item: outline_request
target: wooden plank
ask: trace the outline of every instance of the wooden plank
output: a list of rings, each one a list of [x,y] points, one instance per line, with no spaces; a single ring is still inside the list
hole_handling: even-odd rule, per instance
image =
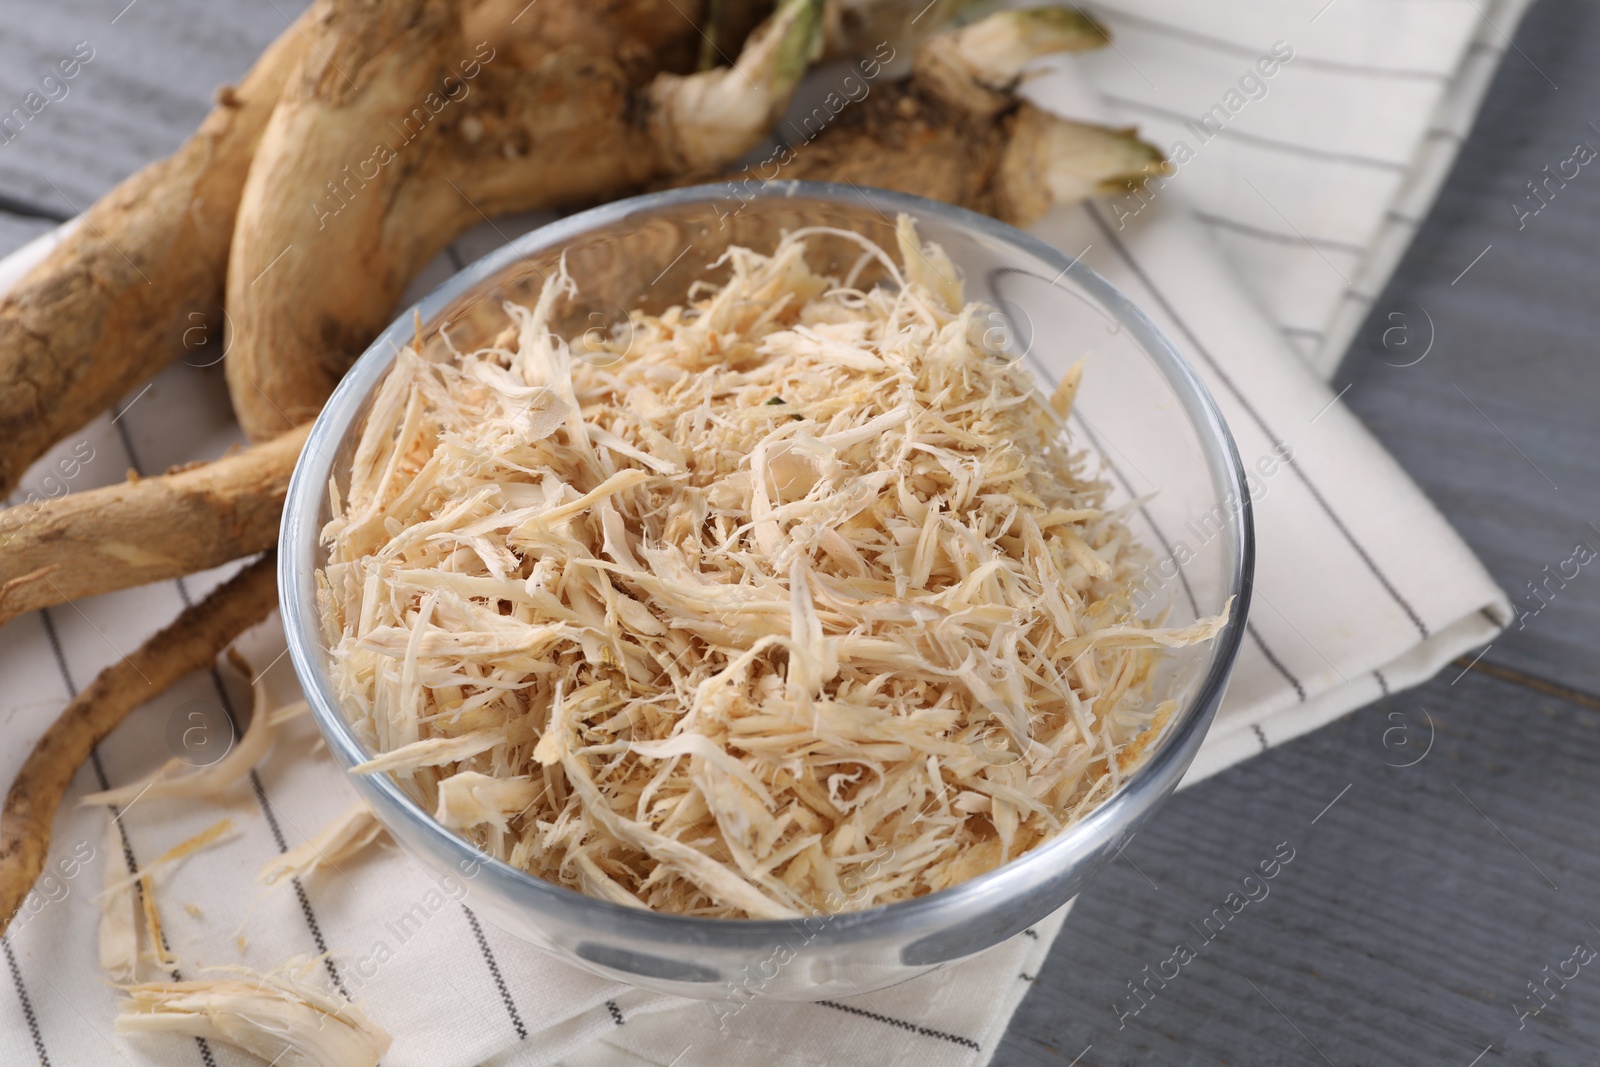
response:
[[[1473,670],[1453,685],[1448,674],[1249,762],[1184,794],[1162,812],[1079,902],[994,1062],[999,1065],[1069,1064],[1092,1043],[1079,1064],[1292,1064],[1359,1063],[1467,1065],[1490,1044],[1508,1062],[1575,1062],[1572,1051],[1600,1040],[1600,969],[1587,968],[1521,1031],[1513,1004],[1584,941],[1599,949],[1600,828],[1589,815],[1600,805],[1600,778],[1592,774],[1600,708],[1546,696]],[[1126,987],[1161,967],[1182,941],[1197,953],[1169,982],[1151,981],[1146,1005]],[[1260,889],[1243,881],[1285,841],[1294,858]],[[1223,923],[1201,926],[1232,891],[1258,896]]]
[[[82,209],[139,166],[172,151],[201,122],[218,87],[236,80],[259,53],[305,5],[305,0],[275,0],[268,4],[214,3],[199,0],[63,0],[29,7],[26,18],[10,18],[0,39],[0,116],[23,104],[32,90],[48,101],[0,147],[0,186],[7,194],[56,210]],[[91,57],[70,80],[49,86],[52,100],[41,91],[41,79],[55,72],[58,60],[71,57],[78,42],[84,42]]]
[[[1511,50],[1441,199],[1389,289],[1380,299],[1334,385],[1354,383],[1346,399],[1453,522],[1526,616],[1494,644],[1487,657],[1600,693],[1600,559],[1584,567],[1573,557],[1578,544],[1600,553],[1600,361],[1594,357],[1600,329],[1600,160],[1580,168],[1575,180],[1551,183],[1548,206],[1520,222],[1515,205],[1535,206],[1527,185],[1569,158],[1579,141],[1600,152],[1599,71],[1583,50],[1600,42],[1600,11],[1576,0],[1546,0],[1531,11],[1516,42],[1522,54]],[[1432,351],[1416,366],[1401,367],[1428,337],[1430,318],[1435,336]],[[1390,333],[1391,351],[1384,347],[1384,332],[1402,323],[1411,325],[1411,346],[1399,348],[1403,333]]]
[[[53,228],[57,224],[50,220],[34,218],[21,218],[0,213],[0,255],[6,254],[30,241]]]

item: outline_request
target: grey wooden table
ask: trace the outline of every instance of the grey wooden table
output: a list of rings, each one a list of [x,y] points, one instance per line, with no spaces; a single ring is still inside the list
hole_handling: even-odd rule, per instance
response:
[[[1477,660],[1211,779],[1165,809],[1080,901],[995,1060],[998,1065],[1245,1064],[1590,1064],[1600,1046],[1600,966],[1564,982],[1549,979],[1583,942],[1600,948],[1600,626],[1600,568],[1591,565],[1538,601],[1531,592],[1584,542],[1600,549],[1600,289],[1600,175],[1586,170],[1520,230],[1513,204],[1544,165],[1566,159],[1578,140],[1600,147],[1600,6],[1578,0],[1544,0],[1529,14],[1445,191],[1334,385],[1430,494],[1527,614]],[[294,0],[247,5],[147,0],[67,0],[13,11],[0,24],[0,112],[8,111],[75,42],[88,39],[96,54],[62,98],[0,147],[0,255],[86,205],[137,165],[171,150],[201,119],[211,94],[285,25]],[[1176,979],[1134,1001],[1129,989],[1168,956],[1281,841],[1296,851],[1266,898],[1228,925]],[[1421,309],[1436,326],[1435,346],[1423,362],[1392,367],[1380,340],[1390,312]],[[1528,983],[1544,983],[1548,1002],[1536,1016],[1518,1017],[1533,1005]],[[1451,281],[1487,245],[1491,249],[1460,282]]]

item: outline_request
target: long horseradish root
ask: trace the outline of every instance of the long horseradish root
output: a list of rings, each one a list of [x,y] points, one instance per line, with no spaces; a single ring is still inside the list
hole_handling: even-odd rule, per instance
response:
[[[824,136],[778,156],[775,178],[847,181],[865,187],[882,187],[957,204],[1025,227],[1050,207],[1139,186],[1166,169],[1161,153],[1130,130],[1111,129],[1061,118],[1011,94],[1024,65],[1040,55],[1098,47],[1107,41],[1103,29],[1074,11],[1049,8],[999,13],[963,29],[932,38],[917,52],[912,78],[882,88],[840,114]]]
[[[736,66],[685,77],[664,72],[637,90],[616,58],[569,48],[547,55],[530,70],[510,67],[465,40],[449,3],[409,0],[387,5],[336,4],[314,30],[315,47],[287,88],[264,136],[244,192],[232,249],[228,287],[231,332],[227,372],[235,412],[253,440],[274,436],[315,414],[345,370],[385,324],[409,278],[465,229],[494,214],[590,202],[619,195],[659,175],[728,163],[764,136],[795,89],[821,39],[821,0],[785,0],[748,42]],[[360,91],[349,89],[335,69],[359,71]]]
[[[266,443],[216,461],[72,495],[31,508],[0,512],[0,626],[20,613],[118,589],[170,579],[263,551],[274,545],[289,477],[310,428],[307,424]]]
[[[134,652],[102,671],[65,709],[34,747],[11,786],[0,819],[0,928],[8,925],[41,871],[48,852],[53,818],[74,774],[92,750],[131,710],[161,693],[189,672],[209,665],[242,632],[265,618],[276,606],[276,554],[268,553],[190,608]]]
[[[1047,402],[1022,368],[981,345],[986,308],[964,302],[953,264],[900,219],[899,262],[855,234],[815,227],[790,233],[769,257],[735,247],[719,263],[732,277],[658,316],[634,312],[632,338],[582,360],[546,324],[574,287],[563,271],[549,278],[535,308],[508,307],[514,325],[492,347],[435,363],[404,352],[378,394],[329,525],[318,596],[335,679],[354,725],[379,755],[369,769],[390,773],[442,822],[497,856],[552,881],[623,905],[698,915],[777,918],[908,900],[986,872],[1045,841],[1103,800],[1174,705],[1149,691],[1160,649],[1210,640],[1223,618],[1166,629],[1139,615],[1129,594],[1148,560],[1066,436],[1067,391]],[[806,262],[808,241],[849,242],[850,278],[819,277]]]
[[[216,106],[197,131],[176,152],[129,177],[89,210],[83,222],[38,266],[0,300],[0,498],[9,494],[29,465],[58,440],[84,424],[174,357],[187,314],[220,308],[235,213],[256,144],[288,76],[306,47],[302,29],[312,17],[308,13],[269,47],[238,86],[221,90]]]

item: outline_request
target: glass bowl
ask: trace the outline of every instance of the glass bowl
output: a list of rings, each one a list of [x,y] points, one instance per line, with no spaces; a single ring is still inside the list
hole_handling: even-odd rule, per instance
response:
[[[1092,813],[1047,842],[990,873],[911,901],[790,921],[710,919],[642,911],[587,897],[493,859],[439,824],[386,775],[349,777],[394,837],[429,867],[469,879],[471,904],[502,928],[573,963],[636,986],[702,999],[819,999],[870,992],[980,952],[1040,921],[1080,892],[1179,783],[1213,718],[1242,638],[1254,560],[1250,508],[1238,455],[1222,418],[1196,375],[1143,313],[1098,275],[1050,246],[999,221],[941,203],[852,185],[786,182],[759,187],[705,186],[650,194],[589,210],[533,231],[471,265],[416,305],[426,352],[444,353],[441,328],[459,350],[485,346],[505,324],[504,300],[530,304],[562,256],[581,291],[560,329],[568,335],[626,324],[626,307],[658,311],[684,300],[688,287],[732,243],[770,252],[783,231],[821,225],[856,231],[893,250],[895,215],[911,214],[923,239],[941,245],[964,277],[967,298],[992,305],[987,341],[1002,358],[1024,360],[1047,394],[1071,364],[1085,362],[1072,429],[1122,499],[1136,503],[1129,523],[1152,557],[1138,596],[1145,610],[1179,624],[1219,612],[1233,598],[1232,616],[1213,641],[1171,652],[1157,674],[1155,697],[1175,699],[1179,708],[1120,787]],[[413,309],[407,309],[352,367],[317,419],[289,486],[280,544],[280,600],[292,661],[332,756],[346,769],[369,758],[338,706],[317,616],[313,574],[326,562],[318,533],[329,517],[328,479],[344,479],[370,402],[400,347],[417,337]],[[812,256],[812,268],[846,274],[861,249],[840,242],[836,264]]]

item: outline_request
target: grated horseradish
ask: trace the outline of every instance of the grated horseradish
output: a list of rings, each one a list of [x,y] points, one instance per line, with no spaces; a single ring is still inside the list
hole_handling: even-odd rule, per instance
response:
[[[703,916],[781,918],[903,901],[977,876],[1043,842],[1106,798],[1174,706],[1151,698],[1149,682],[1161,649],[1211,639],[1224,618],[1168,629],[1138,616],[1128,594],[1148,559],[1065,433],[1075,374],[1050,399],[980,342],[988,307],[966,303],[953,264],[900,219],[899,258],[845,231],[812,229],[789,233],[769,256],[734,247],[714,266],[728,276],[659,316],[633,312],[628,335],[599,343],[603,362],[549,331],[553,309],[577,290],[562,264],[531,308],[507,304],[511,325],[491,347],[429,362],[407,348],[379,390],[324,536],[330,560],[318,577],[319,607],[342,704],[375,757],[363,770],[390,774],[442,822],[494,856],[573,890],[629,906]],[[864,257],[846,279],[819,276],[806,263],[808,240],[856,240]],[[855,284],[868,265],[887,279],[870,289]]]

